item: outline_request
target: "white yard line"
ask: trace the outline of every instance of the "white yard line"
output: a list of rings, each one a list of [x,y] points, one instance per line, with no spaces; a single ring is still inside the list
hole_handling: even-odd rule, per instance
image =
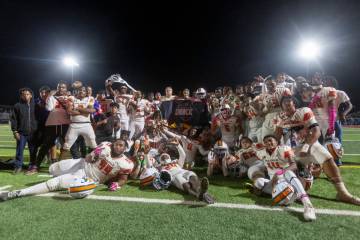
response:
[[[53,177],[53,175],[45,174],[39,174],[38,177],[42,177],[49,178]]]
[[[1,191],[8,189],[12,187],[12,185],[4,185],[6,186],[1,186],[0,188],[0,192]]]
[[[360,142],[360,138],[359,140],[344,140],[344,139],[341,141],[346,142]]]
[[[360,154],[342,154],[345,156],[360,156]]]
[[[89,195],[87,199],[95,200],[112,201],[126,202],[145,203],[159,204],[172,205],[183,205],[202,206],[219,208],[242,209],[254,210],[275,211],[286,211],[303,212],[303,208],[287,207],[269,207],[256,205],[244,204],[222,203],[216,203],[211,205],[207,205],[203,202],[189,201],[162,199],[139,198],[131,197],[107,196]],[[360,211],[341,210],[329,209],[316,209],[316,213],[319,214],[343,216],[356,216],[360,217]],[[69,194],[59,193],[46,193],[38,196],[47,197],[51,197],[70,198]]]

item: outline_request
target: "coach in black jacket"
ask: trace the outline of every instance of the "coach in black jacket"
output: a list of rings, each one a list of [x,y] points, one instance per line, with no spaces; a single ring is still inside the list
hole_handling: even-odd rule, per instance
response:
[[[35,160],[36,154],[34,147],[33,138],[34,133],[37,128],[37,122],[35,118],[35,105],[33,99],[33,93],[31,89],[27,88],[23,88],[19,90],[20,94],[20,102],[16,103],[14,106],[13,112],[10,119],[11,123],[11,128],[17,143],[16,150],[16,159],[14,163],[14,174],[18,174],[22,171],[23,161],[23,152],[27,142],[28,146],[30,155],[30,160]]]

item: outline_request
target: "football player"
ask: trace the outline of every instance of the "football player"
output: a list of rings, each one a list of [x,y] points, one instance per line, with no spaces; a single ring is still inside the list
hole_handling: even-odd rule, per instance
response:
[[[171,184],[175,185],[175,187],[197,198],[201,201],[203,201],[208,204],[213,204],[214,200],[212,196],[207,192],[209,183],[208,179],[204,178],[200,180],[198,176],[193,172],[182,168],[184,164],[185,160],[185,153],[178,141],[177,144],[177,148],[179,155],[179,159],[175,160],[172,160],[169,154],[163,152],[160,156],[160,160],[158,168],[160,173],[163,171],[168,171],[171,176]]]
[[[218,130],[220,130],[221,134],[221,138],[230,148],[234,146],[235,142],[239,135],[241,131],[241,122],[240,118],[236,117],[237,116],[232,115],[230,107],[227,103],[220,110],[220,114],[219,114],[212,120],[211,129],[213,135],[215,135]]]
[[[281,87],[276,87],[276,83],[275,80],[270,77],[271,78],[267,78],[265,84],[266,84],[267,92],[260,95],[259,99],[262,103],[263,107],[262,109],[265,115],[265,119],[262,126],[261,141],[265,135],[274,134],[275,130],[274,126],[273,121],[275,117],[281,109],[280,106],[280,101],[283,96],[287,96],[291,95],[291,93],[289,89]]]
[[[329,87],[323,87],[322,76],[320,73],[315,73],[312,79],[311,83],[314,93],[314,94],[310,103],[309,106],[314,114],[321,131],[321,135],[320,142],[323,144],[327,137],[334,135],[335,130],[335,124],[337,112],[337,108],[336,103],[337,93],[335,88]]]
[[[122,140],[116,140],[113,144],[105,142],[98,146],[89,154],[85,158],[64,160],[53,164],[49,167],[49,173],[55,177],[47,181],[24,189],[7,192],[2,192],[0,195],[0,200],[4,201],[6,200],[15,198],[41,194],[45,193],[69,188],[75,179],[88,177],[101,185],[110,181],[115,183],[115,179],[117,184],[113,187],[117,189],[126,184],[129,174],[133,171],[134,163],[123,154],[125,149],[125,142]]]
[[[296,159],[304,165],[312,163],[321,165],[323,171],[337,190],[337,194],[336,198],[340,201],[357,205],[360,205],[360,199],[351,195],[346,188],[341,176],[340,171],[336,165],[332,156],[318,141],[318,139],[321,135],[319,125],[311,109],[309,108],[302,108],[296,109],[294,101],[291,97],[284,97],[281,101],[282,112],[278,116],[276,120],[277,124],[277,128],[276,132],[279,139],[283,136],[284,138],[284,142],[286,142],[295,148]],[[286,138],[283,134],[284,130],[292,133]]]
[[[315,211],[309,198],[302,184],[294,172],[297,168],[295,161],[295,154],[289,146],[283,145],[279,145],[278,141],[274,135],[269,135],[264,137],[263,141],[265,148],[257,152],[257,156],[263,161],[266,167],[269,177],[269,179],[258,177],[254,184],[255,188],[265,193],[270,194],[273,192],[277,185],[285,181],[286,183],[291,185],[296,192],[296,195],[302,203],[304,207],[304,219],[308,221],[316,220]],[[284,192],[279,196],[274,198],[273,204],[277,204],[283,200],[289,192]]]
[[[208,161],[207,176],[212,176],[214,172],[214,170],[220,170],[225,177],[229,175],[228,165],[228,161],[230,165],[234,162],[234,157],[230,155],[228,147],[226,143],[220,140],[218,140],[215,144],[213,148],[208,154]]]
[[[66,151],[69,151],[71,147],[75,142],[79,136],[84,136],[86,146],[93,149],[97,146],[95,134],[90,120],[90,114],[95,113],[94,104],[94,98],[91,96],[87,98],[87,91],[85,86],[83,86],[78,89],[76,97],[71,97],[68,102],[67,111],[70,116],[71,123],[65,137],[65,142],[63,146],[63,151],[60,159],[65,159],[63,154],[66,154]]]
[[[209,151],[205,150],[200,143],[196,138],[198,130],[198,129],[193,127],[184,131],[187,132],[187,136],[185,135],[179,135],[172,132],[166,129],[164,129],[165,134],[172,138],[177,138],[181,143],[185,151],[186,155],[184,166],[185,169],[190,169],[194,166],[195,162],[195,158],[198,151],[203,157],[207,155]]]
[[[236,152],[235,155],[238,160],[239,158],[240,170],[240,174],[247,174],[248,178],[254,182],[255,182],[257,178],[265,178],[266,169],[264,163],[258,157],[256,152],[260,150],[263,146],[259,144],[254,144],[252,140],[248,137],[243,137],[240,139],[240,143],[241,149]]]
[[[129,103],[128,109],[130,113],[130,124],[129,126],[130,134],[129,138],[132,139],[133,136],[142,132],[144,128],[145,122],[145,115],[150,112],[150,107],[149,102],[145,99],[142,98],[142,92],[138,91],[134,93],[134,97],[132,101],[131,99]]]

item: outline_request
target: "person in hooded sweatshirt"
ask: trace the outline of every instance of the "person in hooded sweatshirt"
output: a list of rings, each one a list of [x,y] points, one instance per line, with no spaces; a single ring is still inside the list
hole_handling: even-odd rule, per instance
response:
[[[16,157],[14,163],[14,174],[22,173],[23,161],[23,153],[27,142],[30,155],[30,162],[35,161],[36,155],[35,147],[33,139],[35,130],[37,129],[37,122],[35,118],[35,105],[33,99],[33,93],[31,89],[27,88],[23,88],[19,90],[20,96],[20,101],[14,105],[14,108],[10,118],[11,124],[11,128],[13,132],[14,137],[16,140]]]

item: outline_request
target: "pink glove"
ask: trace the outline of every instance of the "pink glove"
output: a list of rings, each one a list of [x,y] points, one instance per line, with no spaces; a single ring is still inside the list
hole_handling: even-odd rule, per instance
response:
[[[116,190],[121,188],[118,184],[117,182],[113,182],[108,185],[108,190],[111,191],[116,191]]]
[[[276,171],[275,174],[279,176],[279,175],[283,175],[284,174],[286,170],[284,169],[280,169]]]

